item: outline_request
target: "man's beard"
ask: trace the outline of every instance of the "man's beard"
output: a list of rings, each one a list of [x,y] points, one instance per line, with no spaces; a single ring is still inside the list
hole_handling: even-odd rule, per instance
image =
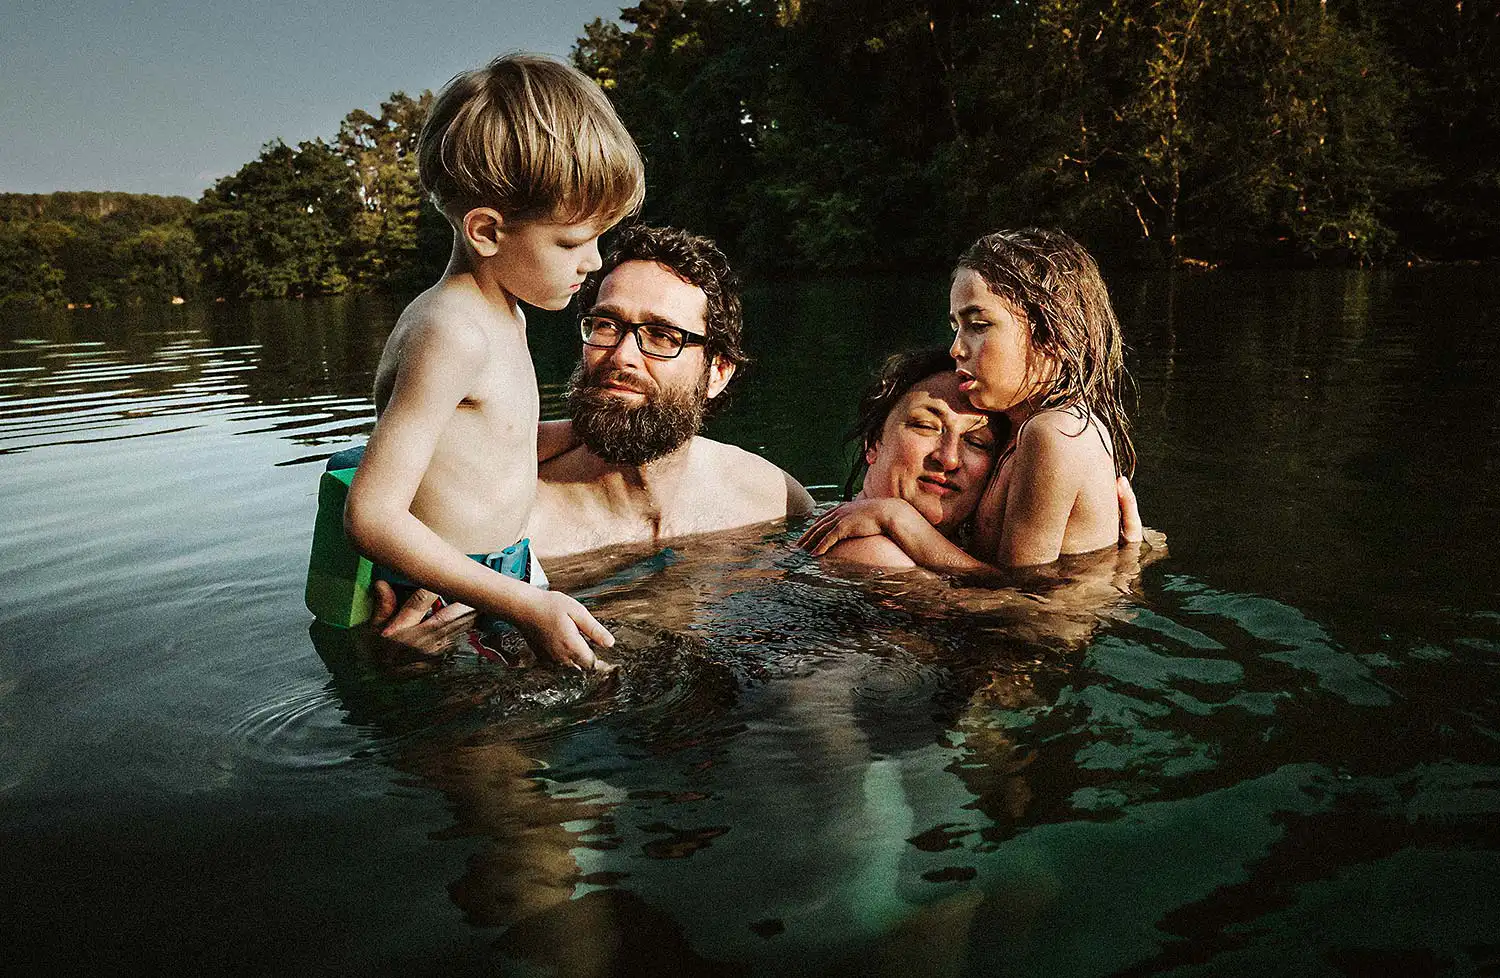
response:
[[[701,430],[707,401],[708,370],[692,389],[662,387],[643,374],[631,374],[602,367],[593,376],[585,377],[584,366],[580,361],[569,381],[568,403],[574,429],[586,447],[606,462],[622,465],[643,465],[670,454],[687,442]],[[643,389],[644,398],[639,404],[631,404],[601,386],[612,380]]]

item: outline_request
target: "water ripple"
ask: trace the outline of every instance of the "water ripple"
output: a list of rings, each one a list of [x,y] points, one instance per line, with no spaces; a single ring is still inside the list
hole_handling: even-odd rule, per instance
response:
[[[347,749],[354,743],[345,736],[344,712],[336,695],[327,687],[312,687],[300,682],[271,691],[267,698],[249,709],[228,729],[228,736],[237,746],[236,753],[244,752],[275,766],[301,770],[337,767],[352,762],[357,751]]]
[[[215,415],[231,423],[272,421],[240,434],[273,433],[315,445],[367,430],[373,413],[366,393],[308,391],[304,383],[286,384],[276,370],[295,368],[295,363],[281,363],[281,354],[259,343],[214,343],[208,330],[171,330],[130,333],[130,349],[105,340],[53,341],[31,337],[12,338],[0,347],[5,365],[0,371],[0,454],[12,454],[50,447],[96,443],[185,430],[180,424],[163,429],[156,420],[196,415]]]

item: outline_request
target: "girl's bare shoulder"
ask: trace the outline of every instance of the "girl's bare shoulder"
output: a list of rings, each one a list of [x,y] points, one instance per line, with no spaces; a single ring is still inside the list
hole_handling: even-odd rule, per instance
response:
[[[1112,455],[1108,447],[1110,440],[1104,426],[1090,413],[1077,409],[1050,409],[1038,413],[1026,421],[1017,435],[1016,450],[1018,457],[1058,463],[1091,464],[1101,460],[1113,467]]]

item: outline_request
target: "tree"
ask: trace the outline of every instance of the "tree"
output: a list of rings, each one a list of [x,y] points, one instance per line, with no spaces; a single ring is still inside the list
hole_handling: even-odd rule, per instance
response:
[[[362,211],[355,180],[346,161],[320,139],[290,147],[279,141],[267,144],[259,157],[205,191],[191,223],[204,257],[204,280],[215,294],[227,297],[271,298],[340,293],[349,286],[346,262],[356,216]]]
[[[360,205],[353,219],[348,246],[348,268],[355,287],[377,288],[410,286],[411,270],[418,265],[418,219],[422,201],[417,167],[416,141],[434,96],[426,90],[416,99],[398,91],[382,104],[379,118],[357,109],[344,118],[335,145],[340,156],[350,164]]]

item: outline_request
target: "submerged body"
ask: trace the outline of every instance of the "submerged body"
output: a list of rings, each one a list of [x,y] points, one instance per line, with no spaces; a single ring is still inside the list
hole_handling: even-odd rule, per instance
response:
[[[802,515],[811,509],[811,501],[802,486],[774,464],[735,446],[696,436],[671,455],[646,466],[625,466],[605,461],[582,443],[541,464],[535,505],[527,529],[535,553],[542,558],[564,557],[606,547],[661,544],[667,541]],[[549,422],[571,428],[571,422]]]

